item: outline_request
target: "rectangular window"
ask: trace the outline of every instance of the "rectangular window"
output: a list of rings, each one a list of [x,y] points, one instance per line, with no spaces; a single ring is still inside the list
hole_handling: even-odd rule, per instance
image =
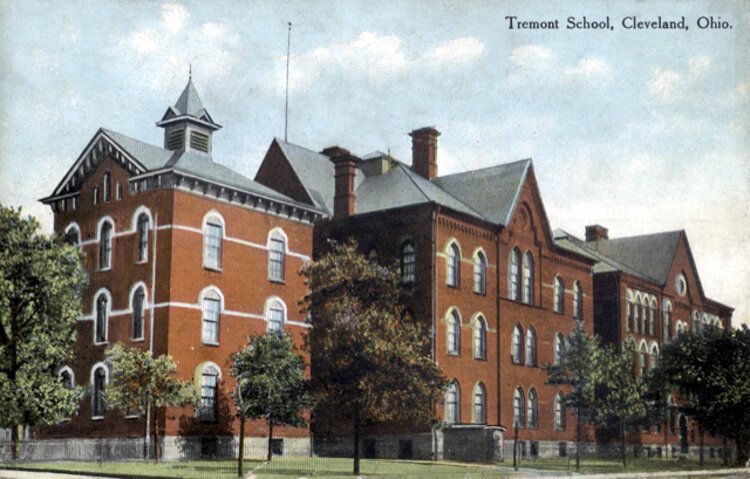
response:
[[[203,133],[192,131],[190,133],[190,147],[193,149],[207,153],[208,153],[209,149],[209,136]]]
[[[217,344],[218,342],[218,328],[220,309],[220,301],[216,299],[204,298],[203,303],[202,343]]]
[[[218,376],[214,374],[206,374],[205,372],[202,376],[201,393],[201,403],[199,409],[199,419],[204,422],[211,422],[215,420],[216,416],[216,401]]]
[[[203,254],[205,267],[218,270],[221,269],[222,243],[222,238],[223,234],[221,225],[209,223],[206,226],[204,237],[204,249]]]
[[[275,438],[271,439],[271,451],[273,455],[277,455],[279,456],[283,455],[283,451],[284,441],[282,438]]]
[[[284,282],[284,275],[285,245],[283,240],[272,238],[270,242],[269,257],[268,269],[269,279],[272,281]]]

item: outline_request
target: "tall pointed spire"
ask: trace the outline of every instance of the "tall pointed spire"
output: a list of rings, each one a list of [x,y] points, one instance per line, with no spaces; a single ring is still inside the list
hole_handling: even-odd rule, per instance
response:
[[[222,126],[214,122],[207,110],[206,110],[192,81],[192,65],[189,65],[189,78],[187,84],[180,95],[174,106],[168,107],[162,118],[156,125],[165,129],[164,147],[173,151],[193,150],[211,154],[211,136],[213,132],[222,128]]]

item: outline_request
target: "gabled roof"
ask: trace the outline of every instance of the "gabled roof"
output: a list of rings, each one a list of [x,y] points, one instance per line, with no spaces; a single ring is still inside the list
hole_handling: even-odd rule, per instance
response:
[[[474,217],[487,220],[482,214],[456,198],[435,184],[422,177],[400,162],[394,161],[393,165],[389,171],[382,175],[376,175],[365,178],[356,190],[356,213],[366,213],[425,203],[434,203]]]
[[[525,160],[470,172],[444,176],[428,180],[413,171],[406,165],[391,158],[392,167],[384,174],[367,177],[358,169],[356,173],[354,186],[356,196],[355,213],[360,214],[426,203],[434,203],[494,224],[505,225],[513,212],[532,161]],[[299,180],[316,206],[332,214],[335,190],[334,167],[328,156],[294,144],[275,138],[276,142]],[[364,159],[384,154],[370,154]]]
[[[529,168],[532,163],[530,159],[518,161],[482,169],[434,178],[433,182],[442,189],[469,205],[489,221],[495,224],[507,225],[514,210]]]
[[[593,273],[599,273],[621,271],[639,277],[643,277],[646,279],[643,274],[630,267],[587,247],[586,242],[563,230],[559,229],[555,229],[553,233],[555,244],[561,248],[585,256],[592,260],[597,262],[593,269]]]
[[[223,186],[258,195],[266,198],[301,207],[305,209],[310,209],[309,205],[304,205],[280,193],[250,179],[221,164],[214,162],[210,155],[193,151],[172,151],[152,145],[108,129],[99,129],[52,195],[42,201],[50,200],[61,193],[73,175],[87,160],[92,161],[91,152],[104,142],[122,153],[121,157],[132,173],[139,177],[157,173],[161,174],[175,172]]]
[[[645,277],[653,280],[661,284],[665,284],[667,280],[667,275],[674,259],[679,241],[685,231],[671,231],[659,233],[620,238],[594,241],[585,243],[586,247],[633,269]]]

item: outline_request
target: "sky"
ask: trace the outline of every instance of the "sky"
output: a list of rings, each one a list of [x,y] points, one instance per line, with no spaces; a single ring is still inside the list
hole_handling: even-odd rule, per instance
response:
[[[707,296],[736,308],[733,323],[750,323],[750,219],[750,4],[747,0],[627,1],[491,1],[487,0],[333,1],[82,1],[0,0],[0,202],[38,217],[45,232],[52,232],[52,211],[37,201],[51,192],[100,126],[161,146],[163,131],[154,125],[184,89],[191,64],[194,83],[213,119],[225,127],[214,135],[213,159],[252,178],[274,136],[283,138],[287,26],[292,21],[288,141],[316,150],[336,144],[362,155],[378,149],[410,163],[410,130],[432,125],[442,132],[439,145],[439,174],[449,174],[532,157],[551,226],[583,237],[586,224],[604,224],[612,237],[685,229]],[[684,19],[688,29],[624,29],[623,17],[649,22]],[[559,29],[509,29],[508,15],[527,22],[558,21]],[[612,29],[566,29],[568,16],[580,23],[609,20]],[[698,28],[707,18],[726,28]]]

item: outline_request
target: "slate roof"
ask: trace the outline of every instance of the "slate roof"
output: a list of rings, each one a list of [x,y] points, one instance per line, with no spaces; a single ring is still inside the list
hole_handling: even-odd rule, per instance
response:
[[[616,271],[621,271],[661,284],[665,284],[667,280],[667,275],[675,255],[676,249],[683,231],[675,231],[596,241],[586,242],[561,230],[554,230],[555,242],[561,247],[587,256],[598,261],[594,268],[594,273]]]
[[[186,86],[174,106],[178,113],[185,115],[185,114],[200,118],[206,111],[200,98],[190,78]]]
[[[358,169],[356,174],[354,187],[356,196],[355,213],[361,214],[420,204],[433,203],[496,224],[506,224],[513,210],[532,160],[525,160],[470,172],[437,177],[430,181],[415,173],[407,165],[392,159],[392,168],[384,174],[367,177]],[[316,205],[332,215],[335,189],[333,164],[328,156],[275,138],[290,165]],[[383,155],[376,152],[366,156],[365,159]]]
[[[433,183],[475,209],[486,219],[492,223],[505,225],[509,222],[528,170],[532,163],[530,159],[526,159],[515,162],[472,171],[435,178]]]

